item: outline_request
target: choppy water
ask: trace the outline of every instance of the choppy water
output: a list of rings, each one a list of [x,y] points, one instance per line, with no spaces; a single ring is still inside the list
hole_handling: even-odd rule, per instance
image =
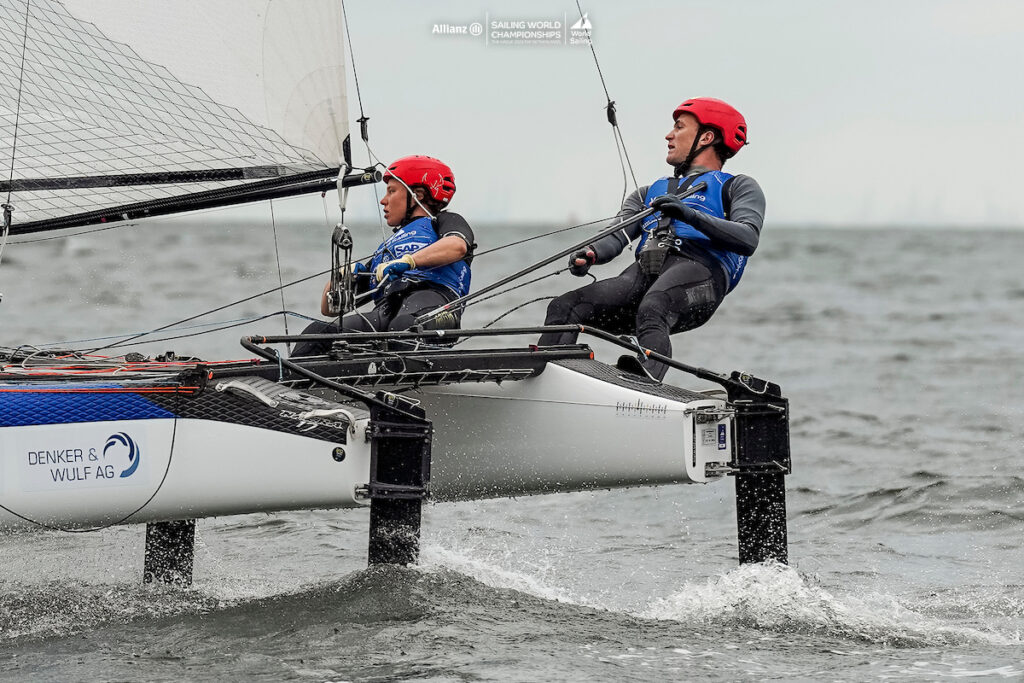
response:
[[[715,369],[744,369],[779,382],[792,401],[794,474],[788,478],[792,566],[737,566],[732,485],[615,491],[431,506],[426,510],[422,565],[414,569],[365,570],[366,512],[309,512],[200,521],[194,587],[186,592],[140,586],[143,529],[117,528],[90,534],[24,533],[0,537],[0,678],[8,680],[592,680],[911,680],[1024,678],[1024,476],[1020,467],[1024,442],[1024,277],[1017,263],[1024,232],[783,229],[770,226],[742,284],[707,327],[676,338],[676,358]],[[268,224],[207,226],[162,222],[138,228],[7,248],[0,270],[0,345],[75,339],[152,328],[274,286],[277,276]],[[327,229],[279,226],[285,281],[327,268]],[[279,321],[265,321],[207,337],[161,342],[141,349],[244,358],[235,340],[244,333],[280,332]],[[577,238],[564,236],[480,258],[475,267],[481,285]],[[484,324],[519,301],[566,289],[577,282],[564,274],[476,308],[466,325]],[[278,310],[280,299],[269,296],[214,315],[222,321]],[[321,284],[315,281],[288,291],[287,307],[313,313]],[[483,248],[538,230],[506,226],[479,231]],[[502,324],[539,323],[543,303],[510,315]],[[376,228],[358,231],[358,244],[369,246]],[[618,354],[598,345],[599,358]]]

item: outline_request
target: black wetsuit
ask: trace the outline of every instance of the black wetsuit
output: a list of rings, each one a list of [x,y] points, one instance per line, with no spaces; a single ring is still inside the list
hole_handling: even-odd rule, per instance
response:
[[[670,335],[699,327],[710,319],[728,292],[728,275],[723,265],[698,245],[687,242],[667,255],[658,277],[647,277],[635,261],[616,277],[599,281],[559,296],[548,305],[545,325],[586,324],[618,334],[636,334],[641,345],[670,357],[672,352]],[[765,198],[757,182],[748,176],[736,175],[722,187],[727,219],[700,213],[692,225],[710,238],[713,246],[748,256],[755,251],[763,223]],[[610,261],[640,235],[641,228],[638,220],[593,244],[598,264]],[[637,214],[645,208],[644,201],[649,185],[627,196],[616,220]],[[542,334],[539,345],[571,344],[576,342],[578,333]],[[663,364],[648,360],[645,367],[655,378],[662,379],[669,368]],[[707,169],[694,168],[690,174],[702,173]]]
[[[409,329],[417,317],[437,308],[455,299],[457,295],[446,287],[429,282],[413,282],[400,280],[388,289],[388,294],[368,313],[355,312],[339,320],[313,322],[303,330],[303,334],[330,334],[344,332],[397,331]],[[437,214],[435,225],[439,239],[454,234],[467,242],[467,253],[463,258],[470,266],[476,245],[473,232],[468,223],[461,215],[444,211]],[[298,342],[292,352],[291,357],[326,354],[330,350],[331,341]],[[442,316],[423,325],[426,329],[457,328],[460,322],[460,313]]]

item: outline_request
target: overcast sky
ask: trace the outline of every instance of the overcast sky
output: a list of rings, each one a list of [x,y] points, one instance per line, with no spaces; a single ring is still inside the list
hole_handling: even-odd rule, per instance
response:
[[[714,95],[733,103],[747,117],[751,142],[725,169],[754,176],[767,192],[769,222],[787,223],[1015,226],[1024,224],[1018,169],[1024,150],[1024,94],[1020,88],[1024,63],[1024,3],[1008,0],[905,0],[834,2],[820,0],[629,2],[580,0],[592,23],[595,46],[640,184],[666,173],[664,139],[674,107],[686,97]],[[348,1],[348,10],[363,94],[375,147],[383,157],[418,152],[442,157],[454,166],[460,190],[453,207],[481,218],[554,221],[612,214],[623,187],[611,132],[603,114],[604,97],[589,49],[571,46],[487,45],[482,37],[432,33],[433,23],[467,24],[486,20],[578,19],[574,2],[398,2],[384,15],[378,3]]]
[[[643,185],[666,173],[664,136],[671,124],[671,112],[683,99],[706,94],[734,103],[747,118],[751,142],[725,169],[757,178],[768,196],[768,224],[966,226],[1024,226],[1024,209],[1018,199],[1017,166],[1024,149],[1024,99],[1019,72],[1024,62],[1024,3],[1013,0],[863,0],[854,3],[817,0],[689,0],[676,2],[580,0],[593,26],[593,39],[638,180]],[[569,45],[494,45],[490,21],[554,21],[572,24],[578,18],[575,1],[490,1],[377,2],[349,0],[347,6],[362,94],[375,150],[385,160],[416,152],[440,157],[454,168],[459,189],[452,207],[475,222],[522,221],[559,224],[614,214],[622,195],[623,181],[613,139],[603,111],[605,99],[589,48]],[[352,196],[353,217],[377,220],[371,191]],[[483,24],[482,36],[434,32],[435,25],[467,26]],[[193,31],[203,29],[177,1],[167,3]],[[358,117],[355,91],[349,85],[351,119]],[[183,33],[162,26],[163,38],[177,40]],[[71,0],[70,5],[96,7],[99,0]],[[206,27],[224,41],[220,27]]]

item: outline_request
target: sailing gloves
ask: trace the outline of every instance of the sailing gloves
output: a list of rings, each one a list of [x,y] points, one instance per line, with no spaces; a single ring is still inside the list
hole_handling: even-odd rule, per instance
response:
[[[370,277],[372,274],[366,264],[359,262],[355,262],[351,264],[349,275],[354,281],[354,291],[356,295],[362,294],[370,289]],[[342,272],[344,277],[344,268]]]
[[[596,249],[591,245],[572,254],[569,259],[569,270],[572,275],[581,277],[586,275],[589,271],[590,267],[596,263],[597,258]]]
[[[661,212],[664,216],[681,220],[685,222],[690,222],[689,218],[692,217],[696,210],[684,204],[681,200],[674,196],[670,195],[663,195],[654,199],[650,206]]]
[[[375,272],[377,282],[382,283],[386,279],[392,281],[398,278],[408,270],[416,268],[415,261],[411,255],[407,254],[400,258],[378,265]]]
[[[369,275],[369,269],[364,263],[360,262],[356,262],[351,265],[350,271],[352,276],[357,278],[365,275]],[[344,273],[344,269],[341,269],[340,272]]]

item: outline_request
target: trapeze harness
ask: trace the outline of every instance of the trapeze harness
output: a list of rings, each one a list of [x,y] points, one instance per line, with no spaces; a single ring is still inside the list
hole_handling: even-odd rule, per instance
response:
[[[379,284],[375,275],[378,266],[408,254],[412,254],[434,243],[440,239],[435,227],[434,219],[424,216],[416,219],[399,228],[384,242],[378,248],[371,259],[370,272],[374,274],[370,279],[370,288],[376,288]],[[406,271],[392,285],[408,285],[408,283],[426,283],[447,289],[456,297],[462,297],[469,293],[471,276],[470,268],[464,259],[450,264],[423,269],[417,268]],[[389,285],[380,289],[372,296],[377,301],[401,290],[397,287]]]
[[[668,251],[680,251],[684,246],[697,248],[722,265],[728,277],[728,292],[735,288],[743,273],[748,257],[723,249],[717,249],[710,246],[711,240],[703,233],[681,220],[669,218],[657,212],[644,220],[641,226],[641,235],[635,253],[642,270],[649,275],[657,277]],[[682,179],[675,177],[663,177],[649,187],[644,198],[644,204],[649,207],[654,199],[660,196],[678,193],[701,181],[708,183],[706,189],[683,199],[682,203],[694,209],[719,218],[727,218],[723,200],[723,186],[733,175],[722,171],[712,171]]]

